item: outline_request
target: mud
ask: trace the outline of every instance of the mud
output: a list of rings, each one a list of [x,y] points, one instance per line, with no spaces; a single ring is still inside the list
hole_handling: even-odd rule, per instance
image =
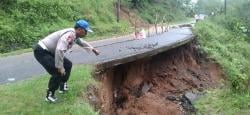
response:
[[[96,74],[96,77],[100,84],[97,88],[90,88],[91,90],[95,89],[93,94],[89,94],[89,97],[94,98],[93,104],[95,105],[96,109],[100,111],[102,115],[178,115],[189,114],[195,111],[190,100],[184,97],[187,92],[200,92],[209,87],[216,87],[222,75],[222,72],[219,66],[211,61],[205,58],[205,56],[200,54],[194,42],[178,48],[170,50],[152,57],[151,57],[120,65],[107,69],[100,73]]]

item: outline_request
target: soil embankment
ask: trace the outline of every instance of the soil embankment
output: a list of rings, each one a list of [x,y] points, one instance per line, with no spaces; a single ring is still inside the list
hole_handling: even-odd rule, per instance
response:
[[[216,86],[218,81],[221,79],[222,73],[219,66],[205,58],[205,56],[201,55],[196,47],[194,42],[182,46],[157,55],[121,65],[107,69],[96,75],[100,83],[99,88],[93,88],[97,89],[88,95],[91,97],[95,94],[94,102],[97,109],[101,110],[101,115],[180,115],[189,113],[195,111],[190,102],[190,100],[186,100],[182,97],[188,92],[202,91],[207,88]]]

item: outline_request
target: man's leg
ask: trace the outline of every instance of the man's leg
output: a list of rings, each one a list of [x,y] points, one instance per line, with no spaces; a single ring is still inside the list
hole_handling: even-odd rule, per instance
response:
[[[60,88],[59,93],[63,93],[64,91],[68,90],[68,87],[67,82],[70,76],[71,71],[72,67],[72,62],[66,58],[64,58],[64,64],[65,72],[66,72],[65,76],[62,77],[62,80],[60,84]]]
[[[64,64],[65,72],[66,72],[65,76],[63,76],[62,82],[67,82],[70,76],[71,71],[72,67],[72,62],[66,58],[64,58]]]
[[[54,97],[55,92],[58,88],[61,81],[61,77],[58,72],[55,66],[55,59],[53,55],[49,52],[43,49],[39,46],[36,46],[34,50],[34,55],[37,60],[46,70],[52,77],[50,79],[48,84],[48,88],[47,93],[46,100],[48,100],[52,102],[55,102],[55,95]]]
[[[56,101],[55,92],[59,87],[61,80],[60,76],[56,75],[52,75],[50,79],[48,84],[48,88],[46,98],[53,97]]]

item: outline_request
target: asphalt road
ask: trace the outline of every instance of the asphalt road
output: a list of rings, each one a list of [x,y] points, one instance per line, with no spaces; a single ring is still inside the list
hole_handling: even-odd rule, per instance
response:
[[[98,49],[102,53],[98,56],[95,56],[93,53],[89,53],[77,46],[72,48],[73,49],[71,53],[67,53],[66,56],[75,64],[102,64],[108,67],[119,64],[124,63],[148,56],[154,55],[158,53],[183,44],[179,43],[186,43],[182,41],[187,41],[192,39],[193,37],[192,33],[190,28],[176,28],[178,29],[173,29],[168,32],[149,37],[145,39],[135,40],[131,38],[127,37],[119,39],[110,39],[99,41],[91,42],[92,45]],[[0,57],[0,84],[9,83],[30,78],[34,76],[38,76],[47,72],[42,68],[42,66],[34,59],[33,52],[25,53],[24,54],[5,57]]]

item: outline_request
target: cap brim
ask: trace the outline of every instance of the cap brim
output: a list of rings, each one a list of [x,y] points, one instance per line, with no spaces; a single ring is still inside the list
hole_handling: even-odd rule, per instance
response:
[[[94,31],[92,29],[88,28],[86,28],[87,31],[92,33]]]

